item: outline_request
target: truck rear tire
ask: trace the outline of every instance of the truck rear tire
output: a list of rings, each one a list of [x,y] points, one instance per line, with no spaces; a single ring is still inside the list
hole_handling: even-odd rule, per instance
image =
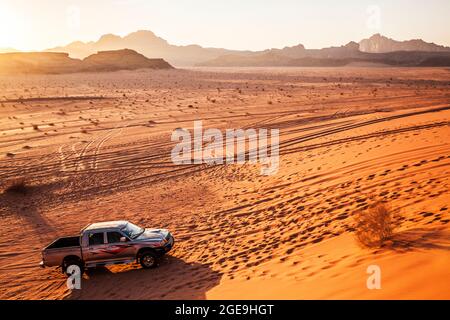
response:
[[[148,251],[141,254],[139,261],[141,265],[144,269],[148,269],[155,268],[157,265],[157,255],[150,251]]]
[[[80,269],[80,275],[83,275],[84,271],[84,266],[79,260],[72,259],[68,260],[65,260],[63,263],[62,268],[62,272],[68,276],[72,275],[67,271],[69,267],[69,266],[74,265],[78,266]]]

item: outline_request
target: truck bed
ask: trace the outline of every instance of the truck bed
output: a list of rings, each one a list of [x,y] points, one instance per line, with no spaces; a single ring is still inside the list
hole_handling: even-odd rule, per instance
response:
[[[64,258],[68,256],[73,256],[78,257],[82,260],[82,255],[80,243],[80,236],[75,236],[71,237],[63,237],[56,240],[47,246],[42,252],[42,256],[43,260],[40,266],[48,266],[46,267],[55,266],[60,266]]]
[[[73,247],[80,246],[80,236],[74,236],[70,237],[63,237],[56,240],[46,247],[45,249],[52,249],[69,247]]]

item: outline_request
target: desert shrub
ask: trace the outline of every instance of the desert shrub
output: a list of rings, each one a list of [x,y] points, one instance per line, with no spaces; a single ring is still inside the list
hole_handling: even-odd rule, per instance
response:
[[[358,242],[364,247],[372,248],[375,247],[381,247],[387,240],[391,239],[396,225],[396,220],[391,207],[385,203],[381,202],[377,202],[369,207],[365,210],[358,211],[355,215],[355,231]]]
[[[15,179],[8,182],[4,189],[5,194],[6,193],[13,194],[25,194],[29,191],[30,187],[24,178],[18,178],[20,179]]]

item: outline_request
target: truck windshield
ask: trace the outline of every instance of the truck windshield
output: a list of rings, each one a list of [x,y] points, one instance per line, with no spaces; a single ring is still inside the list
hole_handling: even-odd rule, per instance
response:
[[[138,237],[140,235],[145,231],[144,229],[137,226],[131,223],[127,223],[126,225],[121,231],[126,234],[129,238],[134,239]]]

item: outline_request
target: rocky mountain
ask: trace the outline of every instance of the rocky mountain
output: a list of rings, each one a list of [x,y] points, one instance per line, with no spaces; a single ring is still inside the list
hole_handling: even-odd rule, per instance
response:
[[[450,48],[419,40],[398,41],[376,34],[371,37],[360,42],[351,42],[344,46],[319,49],[307,49],[301,44],[281,49],[270,49],[256,52],[231,50],[211,48],[206,48],[196,45],[179,46],[170,44],[150,31],[141,30],[123,37],[111,34],[105,35],[95,42],[74,42],[64,47],[60,47],[47,50],[49,52],[68,52],[72,58],[83,59],[97,52],[129,48],[138,52],[149,58],[163,58],[171,64],[179,67],[196,65],[207,66],[265,66],[298,64],[303,65],[345,65],[355,62],[372,63],[375,59],[377,63],[398,64],[398,60],[391,61],[389,56],[370,56],[370,54],[396,52],[400,51],[415,52],[445,53],[450,52]],[[396,58],[400,56],[406,59],[403,64],[410,65],[412,61],[422,63],[424,58],[416,54],[412,57],[400,54]],[[446,54],[442,57],[434,58],[427,63],[432,64],[447,65]]]
[[[370,53],[360,51],[357,43],[351,42],[345,46],[320,49],[306,49],[299,52],[297,56],[291,54],[290,48],[260,52],[256,52],[251,54],[232,54],[226,55],[198,64],[198,66],[219,67],[288,67],[292,66],[301,67],[337,67],[353,65],[364,66],[408,66],[412,67],[425,66],[433,67],[442,66],[446,67],[450,66],[450,52],[399,51],[380,53]]]
[[[450,47],[441,46],[433,43],[429,43],[419,39],[404,41],[397,41],[386,37],[379,34],[375,34],[371,38],[362,40],[359,44],[360,49],[362,52],[375,53],[383,53],[399,51],[414,51],[437,52],[450,52]]]
[[[213,59],[219,56],[231,53],[236,53],[237,51],[222,49],[210,48],[206,48],[196,45],[178,46],[169,44],[167,41],[155,35],[153,32],[141,30],[130,34],[124,37],[110,34],[102,36],[97,42],[74,42],[64,47],[59,47],[46,50],[49,52],[64,52],[69,53],[72,58],[84,59],[86,57],[99,51],[112,50],[117,50],[127,48],[134,50],[144,55],[149,58],[162,58],[171,64],[177,66],[191,66],[201,62]]]
[[[353,41],[344,46],[319,49],[306,49],[303,45],[299,45],[292,47],[286,47],[282,49],[272,49],[261,52],[257,52],[241,54],[230,54],[208,61],[198,64],[198,66],[207,66],[216,67],[225,66],[234,67],[257,66],[263,67],[264,66],[340,66],[345,65],[349,62],[342,59],[363,59],[368,54],[359,51],[359,45]]]
[[[132,50],[126,49],[113,51],[102,51],[95,54],[91,55],[83,60],[71,58],[68,53],[38,52],[22,53],[6,53],[0,54],[0,73],[7,74],[57,74],[83,72],[108,72],[122,70],[131,70],[148,68],[151,69],[169,69],[174,68],[162,59],[150,59]]]

